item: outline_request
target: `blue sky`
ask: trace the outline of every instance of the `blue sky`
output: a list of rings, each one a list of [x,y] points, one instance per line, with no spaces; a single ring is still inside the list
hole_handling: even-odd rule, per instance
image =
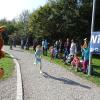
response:
[[[33,11],[33,10],[38,8],[39,7],[44,5],[47,1],[48,0],[0,0],[0,19],[5,18],[8,20],[11,20],[16,17],[20,14],[21,14],[22,11],[26,10]]]

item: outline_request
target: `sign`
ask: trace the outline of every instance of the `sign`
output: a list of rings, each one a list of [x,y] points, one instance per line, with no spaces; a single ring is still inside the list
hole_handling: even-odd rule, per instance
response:
[[[95,54],[100,54],[100,32],[92,32],[91,36],[90,45],[90,52],[94,53]]]

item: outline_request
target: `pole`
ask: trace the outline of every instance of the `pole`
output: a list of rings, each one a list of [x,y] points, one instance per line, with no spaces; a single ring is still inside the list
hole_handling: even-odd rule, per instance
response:
[[[92,36],[92,32],[94,31],[94,25],[95,13],[96,0],[93,0],[93,7],[92,12],[92,16],[91,29],[91,34]],[[88,71],[88,75],[91,75],[91,67],[92,69],[91,62],[91,57],[92,59],[91,51],[89,51],[89,62]],[[91,39],[91,37],[89,38]],[[92,40],[90,40],[90,41],[91,41]]]

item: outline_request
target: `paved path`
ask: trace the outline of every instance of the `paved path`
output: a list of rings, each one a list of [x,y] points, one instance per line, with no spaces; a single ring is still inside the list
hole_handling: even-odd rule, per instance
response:
[[[46,61],[47,60],[43,60],[43,64],[42,62],[44,74],[40,74],[39,71],[39,67],[34,65],[33,63],[34,59],[33,60],[33,55],[20,49],[21,48],[14,48],[14,50],[9,50],[9,52],[13,54],[18,60],[21,66],[21,70],[23,82],[24,96],[24,100],[100,100],[100,88],[97,87],[91,83],[87,81],[82,79],[79,77],[75,75],[70,72],[67,71],[63,68],[59,67],[59,66]],[[8,50],[8,48],[5,49]]]

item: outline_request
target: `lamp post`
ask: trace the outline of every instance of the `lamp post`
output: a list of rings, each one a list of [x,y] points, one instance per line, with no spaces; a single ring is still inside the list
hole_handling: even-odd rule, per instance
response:
[[[94,22],[95,16],[95,12],[96,0],[93,0],[93,4],[92,15],[91,30],[91,35],[94,30]],[[89,62],[88,71],[88,75],[91,75],[91,57],[92,59],[91,50],[89,53]]]

